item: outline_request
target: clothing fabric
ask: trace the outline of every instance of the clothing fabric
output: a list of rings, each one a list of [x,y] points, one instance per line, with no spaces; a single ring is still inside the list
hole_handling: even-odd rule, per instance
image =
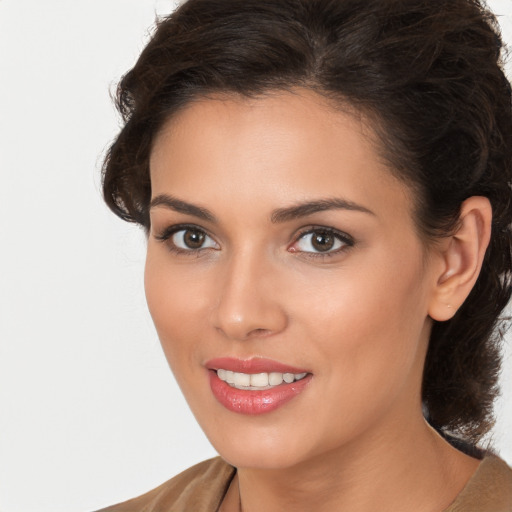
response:
[[[219,457],[216,457],[193,466],[151,491],[137,498],[103,509],[97,512],[217,512],[230,484],[236,472],[235,468],[229,465]]]
[[[97,512],[217,512],[237,470],[218,457],[200,463],[186,470],[150,492],[139,497]],[[454,502],[443,512],[512,512],[512,471],[502,459],[490,454],[484,458],[473,476]]]
[[[512,512],[512,469],[501,459],[493,455],[489,455],[482,460],[479,467],[476,472],[450,507],[444,512]]]

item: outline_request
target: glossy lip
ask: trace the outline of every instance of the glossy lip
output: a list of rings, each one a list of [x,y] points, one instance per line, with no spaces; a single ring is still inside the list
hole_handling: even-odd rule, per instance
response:
[[[280,362],[269,359],[257,357],[248,359],[240,359],[229,357],[223,357],[221,358],[217,358],[207,361],[204,366],[211,370],[223,369],[240,373],[244,373],[253,374],[266,372],[267,373],[275,372],[282,373],[291,373],[295,374],[306,373],[312,373],[307,370],[290,366]]]
[[[209,369],[210,385],[212,392],[217,401],[227,409],[233,412],[248,415],[258,415],[271,412],[285,404],[301,393],[312,379],[312,374],[306,370],[294,367],[275,361],[263,358],[254,358],[246,360],[231,358],[212,359],[204,365]],[[252,374],[266,372],[292,373],[296,374],[303,373],[309,373],[303,379],[290,383],[283,383],[270,389],[260,390],[242,390],[234,388],[218,378],[216,370],[220,368],[236,372]]]

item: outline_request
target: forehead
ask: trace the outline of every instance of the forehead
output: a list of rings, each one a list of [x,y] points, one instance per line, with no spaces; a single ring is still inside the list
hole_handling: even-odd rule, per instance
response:
[[[256,98],[224,97],[201,99],[192,103],[167,122],[155,140],[150,163],[153,196],[162,193],[170,193],[199,203],[228,202],[233,205],[249,204],[255,196],[261,199],[260,209],[320,197],[341,196],[351,201],[362,203],[370,208],[386,199],[409,210],[410,191],[403,183],[395,178],[379,155],[375,145],[376,137],[368,121],[353,111],[336,109],[324,98],[311,91],[301,90],[292,92],[278,92]]]

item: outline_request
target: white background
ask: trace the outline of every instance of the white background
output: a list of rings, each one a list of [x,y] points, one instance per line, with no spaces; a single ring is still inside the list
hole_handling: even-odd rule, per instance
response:
[[[101,202],[98,171],[104,150],[118,129],[118,120],[109,97],[109,90],[132,64],[145,43],[155,15],[170,12],[176,2],[151,0],[0,0],[0,512],[85,512],[141,494],[194,463],[215,454],[194,421],[168,369],[146,308],[143,291],[144,238],[140,230],[115,218]],[[507,461],[512,464],[512,351],[508,346],[503,380],[504,395],[497,407],[500,420],[495,430],[496,446]],[[512,42],[512,0],[496,0],[489,3],[501,18],[507,41]]]

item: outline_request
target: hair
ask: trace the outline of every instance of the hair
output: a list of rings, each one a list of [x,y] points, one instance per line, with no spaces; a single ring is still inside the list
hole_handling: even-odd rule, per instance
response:
[[[422,396],[428,421],[441,432],[455,434],[474,444],[493,426],[493,402],[496,397],[505,320],[501,315],[511,295],[512,243],[511,227],[512,211],[512,120],[511,87],[503,72],[504,49],[495,17],[479,0],[203,0],[189,0],[170,15],[158,21],[153,36],[133,68],[122,78],[117,91],[117,106],[125,125],[108,151],[103,168],[103,191],[107,205],[121,218],[149,229],[149,205],[151,194],[149,160],[153,141],[165,122],[194,100],[217,94],[232,94],[254,98],[273,91],[308,88],[340,105],[347,105],[376,122],[372,126],[381,152],[393,173],[414,190],[416,203],[415,222],[426,241],[451,234],[457,226],[462,202],[472,196],[485,196],[490,200],[493,212],[491,239],[476,286],[453,318],[444,322],[434,322],[424,369]]]

